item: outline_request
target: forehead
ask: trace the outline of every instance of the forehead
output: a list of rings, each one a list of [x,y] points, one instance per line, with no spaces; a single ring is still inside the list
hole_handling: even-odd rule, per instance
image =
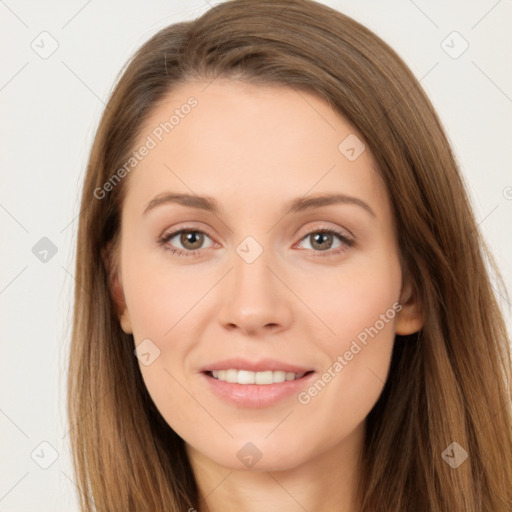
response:
[[[212,82],[194,82],[183,85],[169,93],[153,110],[143,126],[135,150],[147,143],[151,148],[132,171],[127,199],[149,199],[158,193],[176,191],[219,197],[221,201],[238,201],[246,206],[248,201],[285,201],[287,197],[296,197],[318,192],[338,192],[372,197],[374,202],[386,201],[384,187],[370,152],[357,137],[355,128],[330,107],[325,100],[313,93],[282,86],[264,86],[224,79],[217,79]],[[355,148],[357,158],[346,152],[347,145]]]

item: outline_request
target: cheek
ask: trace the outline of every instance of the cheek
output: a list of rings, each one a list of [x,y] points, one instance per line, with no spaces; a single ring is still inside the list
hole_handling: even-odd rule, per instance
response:
[[[208,280],[200,279],[184,267],[172,266],[165,262],[165,253],[157,265],[146,255],[138,252],[135,245],[131,246],[127,238],[122,266],[123,274],[123,287],[133,330],[134,344],[139,352],[139,367],[147,390],[157,407],[168,422],[172,419],[173,425],[190,424],[190,414],[200,417],[203,412],[189,393],[190,384],[187,380],[186,367],[187,355],[198,337],[193,334],[194,326],[194,315],[199,311],[198,304],[201,298],[212,285]],[[140,354],[150,354],[146,358]]]
[[[351,341],[359,336],[364,339],[366,330],[377,324],[377,328],[384,336],[389,337],[389,331],[393,330],[394,317],[397,315],[392,306],[399,300],[401,283],[401,272],[398,257],[390,257],[393,253],[391,249],[386,256],[384,250],[380,256],[370,257],[356,261],[352,264],[340,267],[339,271],[330,271],[323,275],[317,274],[313,282],[309,279],[304,279],[304,285],[299,293],[318,315],[329,329],[331,334],[327,336],[320,336],[318,340],[324,340],[327,353],[333,353],[333,349],[338,351],[347,349]],[[383,315],[384,325],[381,320]]]
[[[349,431],[365,418],[374,405],[382,391],[387,378],[395,337],[395,319],[402,306],[398,304],[401,282],[401,273],[398,259],[388,257],[380,262],[375,258],[371,265],[365,265],[345,271],[327,286],[320,286],[324,293],[317,292],[309,298],[316,301],[318,314],[334,333],[327,337],[318,337],[316,346],[327,356],[325,366],[318,378],[299,398],[298,402],[317,418],[323,418],[326,423],[339,426],[341,421]]]
[[[311,386],[301,391],[297,397],[299,410],[296,418],[304,418],[303,428],[307,430],[308,418],[314,418],[314,424],[310,426],[314,436],[319,430],[323,433],[318,440],[318,448],[329,449],[358,428],[378,401],[387,380],[394,342],[394,309],[390,308],[388,314],[387,323],[366,312],[360,314],[359,318],[361,329],[355,327],[356,319],[351,319],[350,333],[344,333],[345,325],[338,324],[338,335],[331,345],[322,347],[323,351],[328,354],[328,362]],[[379,307],[374,311],[382,311]]]
[[[341,341],[358,339],[364,343],[365,335],[370,330],[374,335],[378,335],[375,330],[382,332],[383,336],[389,337],[389,333],[393,328],[396,311],[393,305],[397,303],[399,296],[399,288],[396,282],[383,279],[379,281],[362,276],[358,279],[354,279],[346,283],[343,292],[331,299],[336,302],[336,306],[332,308],[331,315],[334,330],[337,334],[336,337]]]
[[[159,249],[161,253],[156,261],[147,255],[130,250],[130,243],[127,239],[125,255],[123,262],[123,287],[136,341],[147,337],[161,339],[165,337],[173,327],[200,298],[202,293],[200,285],[189,270],[184,267],[172,266],[166,259],[166,255],[163,249]]]

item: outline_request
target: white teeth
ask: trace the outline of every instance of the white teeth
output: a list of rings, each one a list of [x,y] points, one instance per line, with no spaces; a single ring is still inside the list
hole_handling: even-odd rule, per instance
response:
[[[262,372],[256,372],[255,375],[255,381],[254,379],[255,384],[268,384],[273,382],[273,372],[271,371],[266,371]]]
[[[228,382],[232,383],[236,383],[237,381],[237,371],[233,369],[230,369],[225,371],[225,380]]]
[[[292,372],[278,371],[270,371],[254,372],[245,370],[230,369],[226,370],[211,371],[213,377],[219,380],[232,383],[245,384],[269,384],[280,383],[297,379],[303,377],[305,373],[296,374]]]

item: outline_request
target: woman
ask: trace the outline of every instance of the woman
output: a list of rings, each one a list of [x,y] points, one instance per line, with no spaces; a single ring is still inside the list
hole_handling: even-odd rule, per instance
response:
[[[423,90],[401,59],[378,37],[348,17],[314,1],[231,1],[215,6],[198,19],[166,27],[144,44],[127,66],[108,103],[95,138],[84,183],[78,241],[73,339],[70,360],[68,405],[73,451],[83,510],[169,510],[464,511],[503,511],[512,509],[511,359],[509,341],[484,262],[491,259],[480,237],[464,185],[441,124]]]

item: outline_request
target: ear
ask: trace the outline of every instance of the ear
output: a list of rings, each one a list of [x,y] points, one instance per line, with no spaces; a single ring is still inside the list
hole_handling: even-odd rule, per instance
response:
[[[123,331],[127,334],[132,334],[133,332],[130,315],[127,308],[123,290],[121,277],[117,263],[117,256],[115,248],[111,247],[113,243],[109,242],[106,247],[102,249],[101,254],[108,276],[108,284],[111,296],[114,306],[114,310]]]
[[[424,320],[422,312],[413,286],[410,279],[404,279],[399,302],[402,306],[402,309],[396,314],[395,331],[397,335],[409,335],[417,332],[422,328]]]

